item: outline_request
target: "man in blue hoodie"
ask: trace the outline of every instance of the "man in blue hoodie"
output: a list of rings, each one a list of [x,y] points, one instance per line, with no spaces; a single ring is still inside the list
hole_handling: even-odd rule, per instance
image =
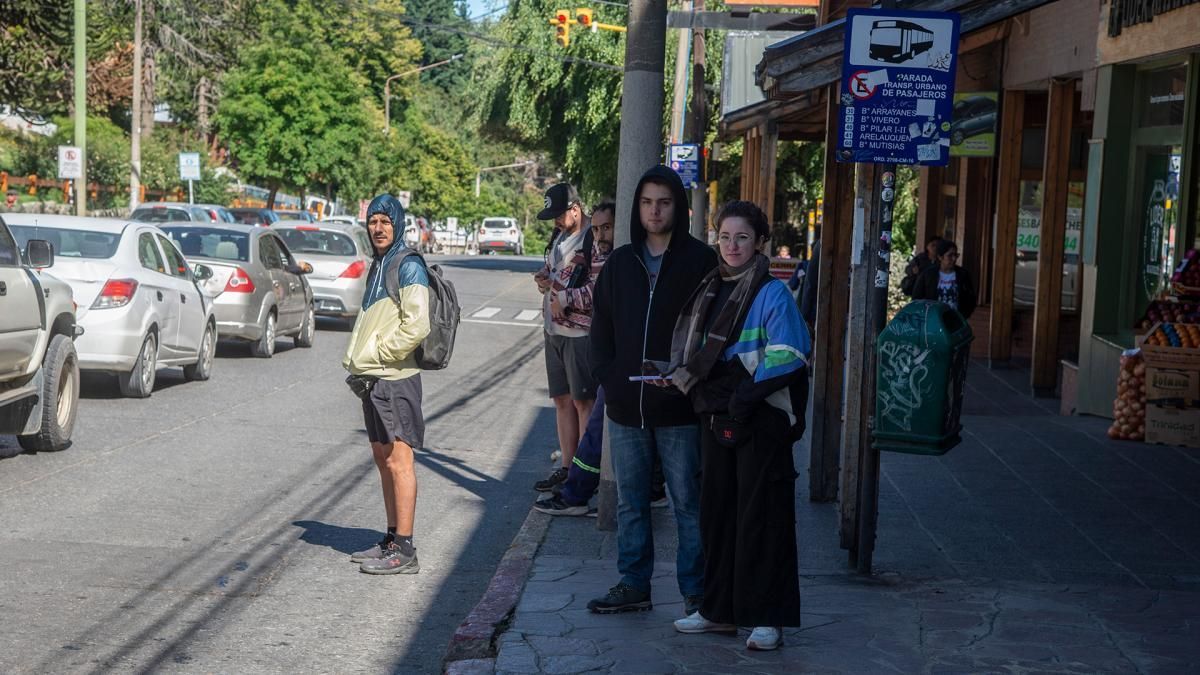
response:
[[[366,429],[382,484],[388,530],[379,544],[351,556],[351,561],[361,563],[360,571],[371,574],[414,574],[419,570],[413,539],[417,488],[414,466],[414,449],[422,447],[425,429],[421,407],[422,383],[414,352],[430,331],[430,288],[424,261],[419,255],[404,256],[404,210],[397,199],[387,194],[376,197],[368,207],[367,226],[374,253],[360,313],[356,321],[342,366],[351,373],[352,388],[361,396]]]
[[[695,288],[718,261],[714,250],[690,236],[686,193],[679,175],[666,166],[655,166],[639,180],[631,210],[630,227],[631,243],[615,250],[598,277],[595,288],[591,340],[593,370],[605,392],[613,465],[618,491],[618,567],[622,580],[603,597],[590,601],[589,609],[600,614],[651,609],[650,581],[653,572],[654,550],[651,524],[651,488],[654,458],[660,458],[678,527],[677,576],[687,615],[699,610],[703,592],[703,561],[699,529],[699,484],[700,460],[698,419],[689,400],[677,391],[629,379],[655,373],[670,360],[672,335],[677,317]]]

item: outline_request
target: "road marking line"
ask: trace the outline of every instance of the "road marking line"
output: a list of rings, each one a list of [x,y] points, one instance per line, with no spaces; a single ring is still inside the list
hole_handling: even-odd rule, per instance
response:
[[[482,319],[490,318],[498,314],[502,309],[498,307],[486,307],[476,312],[471,316],[474,318],[484,318]]]
[[[516,321],[531,321],[539,317],[541,313],[541,310],[528,309],[520,312],[515,318]]]
[[[513,326],[527,328],[539,327],[540,323],[520,323],[513,321],[491,320],[484,320],[468,318],[469,319],[461,319],[462,323],[471,323],[496,325]]]

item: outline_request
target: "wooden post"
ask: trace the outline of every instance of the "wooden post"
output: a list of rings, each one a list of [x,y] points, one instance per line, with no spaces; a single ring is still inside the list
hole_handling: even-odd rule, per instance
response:
[[[982,158],[960,158],[958,192],[956,215],[956,242],[959,248],[960,264],[967,270],[975,284],[977,291],[983,287],[988,265],[984,258],[990,248],[991,202],[989,196],[991,180],[990,160]]]
[[[1031,384],[1036,395],[1052,395],[1057,379],[1058,355],[1058,341],[1062,292],[1064,240],[1066,228],[1066,213],[1069,184],[1070,135],[1075,104],[1075,80],[1054,80],[1050,85],[1043,179],[1043,201],[1041,215],[1036,294],[1034,313],[1033,360]]]
[[[848,343],[851,348],[847,355],[845,380],[846,406],[842,434],[842,477],[840,495],[840,517],[839,534],[842,548],[851,550],[850,564],[857,567],[856,546],[859,517],[859,482],[862,448],[870,441],[864,437],[865,425],[863,417],[864,407],[865,330],[868,318],[867,304],[873,290],[871,277],[872,263],[864,254],[866,225],[872,205],[870,201],[876,173],[874,165],[858,164],[853,217],[853,243],[851,249],[851,281],[849,289]]]
[[[998,144],[999,164],[996,197],[996,235],[993,256],[990,312],[989,365],[995,367],[1006,364],[1011,359],[1013,308],[1021,162],[1022,133],[1026,93],[1022,90],[1004,91],[1002,103],[1002,122]]]
[[[918,196],[916,229],[914,243],[918,252],[922,251],[929,236],[933,234],[942,234],[942,184],[944,180],[944,167],[920,167],[919,172],[920,176]],[[912,254],[904,252],[906,256]]]
[[[833,154],[837,144],[837,105],[836,87],[830,87],[827,105],[823,212],[818,278],[815,336],[813,362],[813,411],[810,438],[809,494],[812,502],[830,502],[837,499],[845,372],[845,342],[849,307],[850,253],[854,224],[854,164],[837,162]]]
[[[767,215],[768,223],[773,224],[776,219],[774,209],[775,205],[776,167],[777,163],[778,133],[775,123],[769,122],[763,130],[760,139],[761,147],[760,166],[760,174],[762,181],[760,187],[760,199],[759,204]]]

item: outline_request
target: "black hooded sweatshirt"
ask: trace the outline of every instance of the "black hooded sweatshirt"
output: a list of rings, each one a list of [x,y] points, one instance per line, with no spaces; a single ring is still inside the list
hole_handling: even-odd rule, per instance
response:
[[[714,250],[692,237],[689,231],[688,201],[681,179],[671,168],[659,165],[647,171],[637,184],[630,221],[631,243],[616,249],[609,258],[596,281],[591,332],[591,352],[594,377],[604,386],[608,418],[624,426],[647,428],[696,424],[697,417],[688,398],[677,391],[629,381],[629,377],[642,374],[641,365],[644,360],[666,362],[670,360],[672,333],[677,319],[686,302],[708,272],[718,265]],[[675,199],[674,222],[669,246],[663,256],[655,287],[651,289],[649,272],[643,260],[647,233],[641,221],[638,204],[644,186],[652,176],[669,185]]]

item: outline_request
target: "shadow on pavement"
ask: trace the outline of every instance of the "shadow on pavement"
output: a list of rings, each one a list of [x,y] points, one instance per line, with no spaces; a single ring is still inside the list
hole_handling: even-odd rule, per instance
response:
[[[497,255],[491,256],[456,257],[442,259],[431,258],[429,263],[444,266],[483,271],[504,271],[533,274],[545,264],[540,256],[536,257],[527,256],[522,257]]]
[[[299,520],[291,524],[303,528],[305,532],[298,538],[304,542],[319,546],[324,546],[348,555],[367,548],[378,541],[384,535],[377,530],[366,528],[346,527],[310,520]]]
[[[102,372],[82,372],[80,380],[80,399],[108,400],[125,398],[120,391],[116,375]],[[153,392],[160,392],[182,384],[188,383],[183,377],[181,369],[174,367],[164,367],[157,370]]]

